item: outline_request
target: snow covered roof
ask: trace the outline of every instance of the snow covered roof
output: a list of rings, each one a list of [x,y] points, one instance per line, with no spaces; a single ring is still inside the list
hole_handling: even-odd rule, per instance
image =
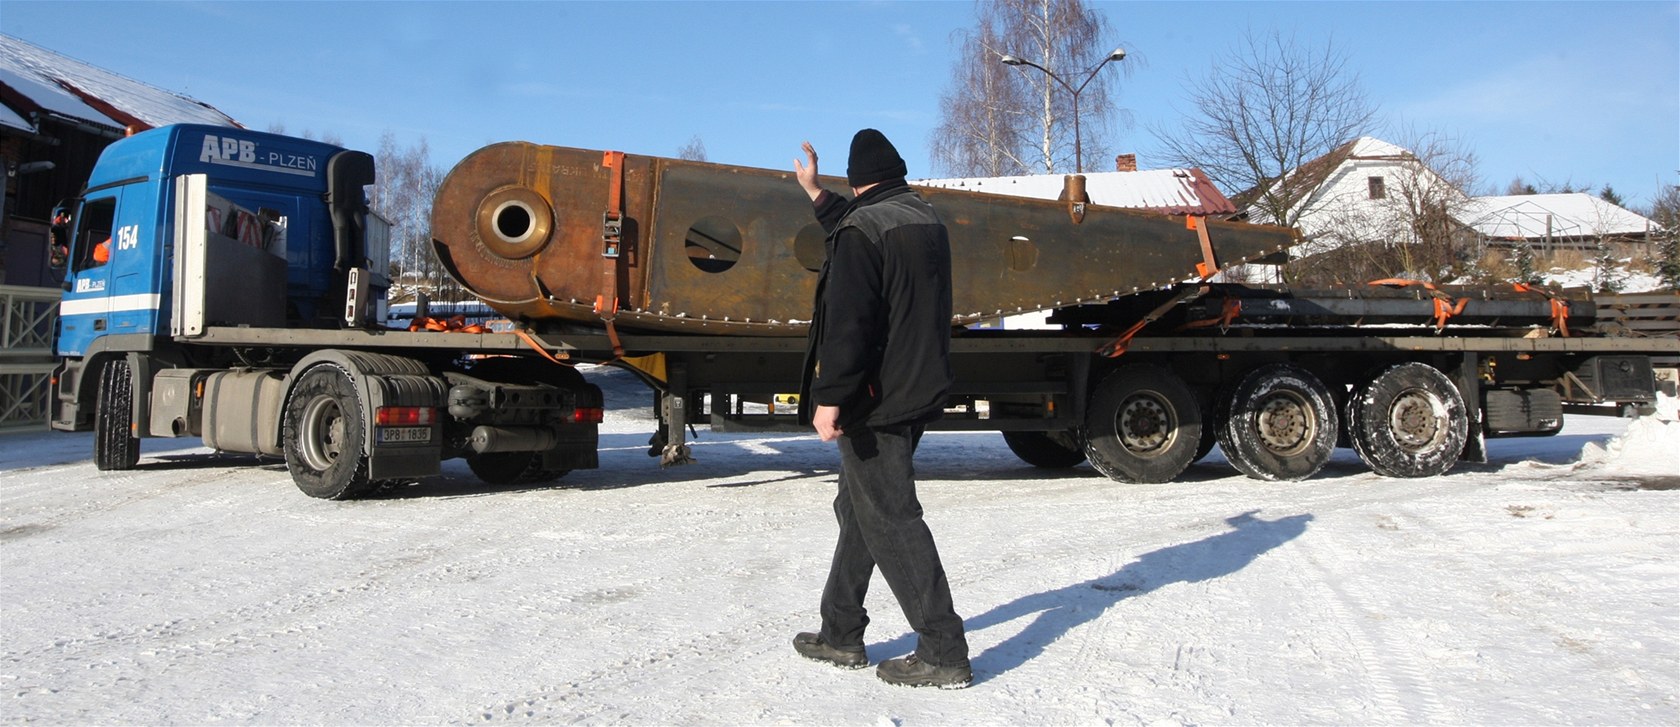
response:
[[[120,130],[132,125],[144,129],[176,123],[196,123],[238,127],[237,122],[208,104],[116,74],[43,48],[11,36],[0,34],[0,124],[33,133],[39,132],[38,122],[41,117],[56,117]]]
[[[1223,215],[1234,214],[1238,209],[1214,187],[1199,169],[1165,169],[1144,171],[1086,173],[1086,191],[1093,205],[1147,210],[1170,214]],[[1063,175],[1030,175],[1002,177],[937,179],[911,181],[914,185],[1052,200],[1056,200],[1063,190]]]
[[[1498,239],[1530,239],[1588,237],[1611,235],[1642,235],[1659,227],[1654,222],[1638,214],[1586,193],[1472,197],[1459,219],[1483,236]]]
[[[1304,163],[1288,172],[1284,177],[1288,197],[1298,200],[1309,200],[1316,191],[1328,183],[1339,169],[1349,162],[1368,161],[1402,162],[1415,160],[1415,156],[1407,149],[1383,140],[1366,136],[1342,144],[1324,155]],[[1261,185],[1234,194],[1236,204],[1244,208],[1251,208],[1276,181],[1275,179]],[[1258,210],[1250,209],[1252,215]]]
[[[1361,137],[1352,142],[1347,158],[1356,159],[1381,159],[1402,160],[1412,158],[1412,153],[1403,147],[1372,137]]]

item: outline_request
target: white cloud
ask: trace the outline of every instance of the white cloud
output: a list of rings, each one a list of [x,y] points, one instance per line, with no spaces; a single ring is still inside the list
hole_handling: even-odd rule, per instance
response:
[[[925,45],[919,36],[909,24],[897,24],[892,27],[893,34],[903,41],[908,49],[915,53],[919,54],[925,52]]]

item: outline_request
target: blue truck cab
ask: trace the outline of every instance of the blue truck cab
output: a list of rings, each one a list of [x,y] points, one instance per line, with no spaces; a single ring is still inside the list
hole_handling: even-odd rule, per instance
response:
[[[389,251],[388,223],[369,211],[364,187],[375,182],[371,156],[325,143],[227,127],[178,125],[140,133],[106,147],[81,194],[54,213],[52,258],[66,273],[55,347],[51,426],[57,430],[94,432],[94,462],[101,471],[134,468],[142,437],[200,437],[212,450],[284,457],[298,487],[314,497],[358,497],[388,480],[437,474],[442,460],[461,456],[487,482],[550,480],[574,469],[595,467],[601,391],[570,368],[536,366],[510,336],[493,342],[434,333],[384,329]],[[472,346],[492,348],[498,354],[472,363]]]
[[[228,127],[177,124],[144,132],[115,142],[103,151],[80,196],[63,204],[54,216],[52,258],[66,268],[55,351],[59,359],[52,427],[73,432],[95,428],[92,403],[103,375],[122,373],[136,381],[134,395],[143,395],[149,367],[209,359],[220,365],[226,353],[218,350],[192,351],[192,340],[217,326],[255,329],[344,328],[376,317],[384,296],[388,249],[386,226],[368,211],[364,187],[374,182],[374,162],[368,154],[314,141]]]
[[[207,324],[331,327],[339,319],[348,270],[358,267],[385,272],[368,260],[387,256],[381,244],[370,245],[365,233],[367,210],[362,187],[373,182],[373,160],[366,154],[324,143],[228,127],[175,125],[144,132],[111,144],[101,155],[82,194],[57,216],[59,255],[68,263],[56,354],[62,357],[83,357],[102,348],[117,350],[145,345],[134,338],[178,334],[181,286],[177,254],[186,219],[203,217],[207,235],[250,248],[239,260],[271,261],[275,286],[249,279],[262,272],[249,265],[205,271],[207,287],[244,300],[227,308],[227,320],[209,319]],[[205,209],[185,209],[188,177],[202,179]],[[266,320],[241,319],[237,311],[244,306],[267,311]]]

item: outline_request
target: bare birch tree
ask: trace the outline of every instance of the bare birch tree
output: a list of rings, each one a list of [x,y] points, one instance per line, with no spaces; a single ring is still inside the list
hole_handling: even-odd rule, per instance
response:
[[[1300,204],[1313,189],[1285,176],[1367,131],[1376,112],[1349,66],[1348,57],[1327,40],[1320,48],[1307,46],[1275,30],[1267,34],[1248,33],[1229,53],[1215,60],[1204,78],[1186,82],[1191,108],[1179,125],[1155,128],[1155,135],[1174,165],[1200,168],[1229,193],[1257,190],[1252,205],[1261,221],[1293,226],[1308,209]]]
[[[1050,71],[1077,89],[1115,47],[1101,42],[1110,35],[1106,19],[1079,0],[982,0],[976,3],[976,27],[956,34],[960,48],[949,89],[941,98],[942,119],[931,140],[934,167],[954,176],[994,176],[1067,172],[1079,165],[1074,158],[1076,146],[1082,147],[1085,165],[1093,167],[1108,154],[1106,136],[1113,119],[1125,114],[1112,103],[1117,90],[1107,70],[1096,74],[1078,95],[1082,142],[1076,145],[1073,116],[1074,95],[1043,71],[1026,67],[1012,68],[1000,62],[1005,54],[1019,57]],[[1121,62],[1120,73],[1128,73],[1132,61]]]
[[[431,163],[428,142],[423,138],[413,145],[405,147],[399,144],[394,133],[387,131],[381,137],[375,159],[377,172],[375,184],[370,188],[370,208],[391,223],[391,273],[394,283],[393,298],[406,298],[411,288],[423,289],[439,300],[455,300],[456,286],[435,259],[430,242],[430,221],[433,199],[444,175],[443,170]]]
[[[677,154],[678,159],[693,161],[707,161],[707,153],[704,142],[699,135],[695,135],[685,144],[678,149]]]
[[[1021,148],[1027,124],[1025,88],[1011,69],[997,60],[1003,55],[994,22],[982,14],[974,31],[958,31],[960,46],[957,63],[953,70],[952,88],[940,98],[942,123],[935,129],[931,145],[933,167],[951,175],[991,177],[1024,174],[1029,167]]]

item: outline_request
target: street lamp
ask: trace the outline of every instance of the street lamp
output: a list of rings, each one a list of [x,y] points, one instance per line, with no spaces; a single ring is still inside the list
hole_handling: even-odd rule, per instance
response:
[[[1076,148],[1076,173],[1082,173],[1082,151],[1079,106],[1079,95],[1101,69],[1109,62],[1123,60],[1126,56],[1125,50],[1117,48],[1090,70],[1082,83],[1076,88],[1071,85],[1051,71],[1030,61],[1011,55],[1004,55],[999,59],[1004,65],[1017,66],[1025,65],[1038,69],[1072,93]]]

